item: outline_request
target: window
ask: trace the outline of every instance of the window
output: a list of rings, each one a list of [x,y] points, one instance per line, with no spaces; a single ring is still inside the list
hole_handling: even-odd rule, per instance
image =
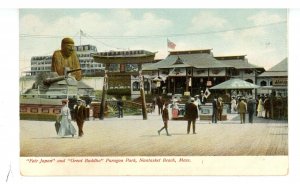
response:
[[[232,76],[236,76],[240,75],[240,74],[239,70],[235,69],[232,69]]]
[[[266,81],[261,81],[260,84],[260,86],[266,86],[267,85]]]
[[[133,91],[139,91],[140,85],[139,87],[139,82],[135,81],[134,83],[133,81],[132,87]]]
[[[248,82],[250,83],[253,83],[253,80],[249,79],[244,80]]]

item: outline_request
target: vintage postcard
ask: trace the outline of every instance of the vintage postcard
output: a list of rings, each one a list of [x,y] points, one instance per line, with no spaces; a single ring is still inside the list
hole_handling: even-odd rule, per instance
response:
[[[156,176],[164,175],[177,176],[200,175],[288,175],[288,84],[287,9],[19,9],[20,75],[19,81],[20,95],[20,171],[23,176]]]

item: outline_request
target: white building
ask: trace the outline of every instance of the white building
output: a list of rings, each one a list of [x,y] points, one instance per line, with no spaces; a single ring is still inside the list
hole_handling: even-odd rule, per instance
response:
[[[95,63],[93,57],[91,56],[93,53],[97,53],[97,49],[95,46],[91,45],[82,45],[78,46],[74,46],[80,63],[80,68],[81,66],[83,76],[99,76],[100,72],[104,69],[103,64],[97,63]],[[26,72],[26,75],[32,75],[34,76],[38,74],[36,73],[43,72],[50,72],[51,70],[52,56],[33,56],[31,59],[31,71]]]

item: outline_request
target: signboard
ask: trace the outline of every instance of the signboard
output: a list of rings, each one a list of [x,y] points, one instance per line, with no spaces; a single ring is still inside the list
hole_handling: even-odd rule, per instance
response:
[[[193,69],[193,76],[208,76],[208,70],[206,69]]]
[[[288,85],[288,81],[287,78],[273,78],[272,81],[272,85],[275,86],[287,86]]]
[[[226,74],[225,69],[210,69],[209,72],[209,76],[225,76]]]
[[[186,76],[186,68],[176,68],[172,70],[169,74],[169,76]]]

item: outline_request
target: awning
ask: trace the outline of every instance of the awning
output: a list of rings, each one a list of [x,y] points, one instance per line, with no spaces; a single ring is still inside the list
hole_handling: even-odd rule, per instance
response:
[[[222,83],[212,87],[209,89],[255,89],[261,87],[257,85],[256,85],[240,79],[232,79],[228,80]]]

